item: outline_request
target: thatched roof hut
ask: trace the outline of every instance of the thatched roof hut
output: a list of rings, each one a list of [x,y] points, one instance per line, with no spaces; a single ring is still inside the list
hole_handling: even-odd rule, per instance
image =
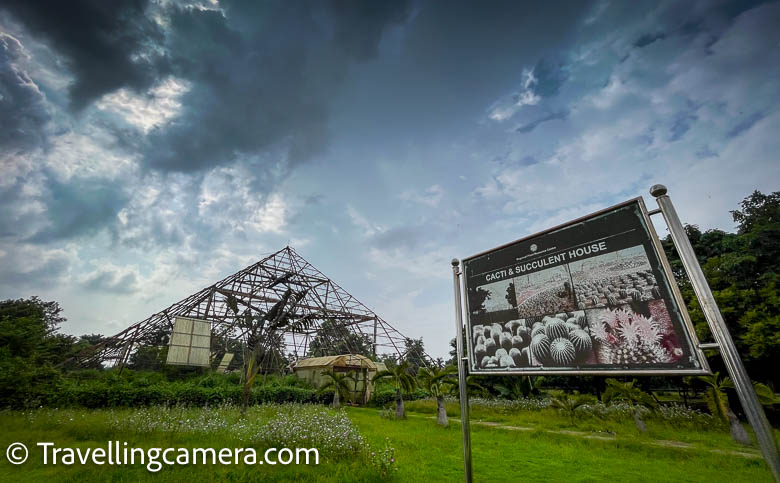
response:
[[[378,364],[366,356],[355,354],[344,354],[340,355],[326,356],[300,359],[294,364],[293,369],[296,376],[309,382],[316,387],[323,385],[327,380],[321,373],[331,371],[338,373],[350,373],[355,380],[352,393],[352,401],[359,403],[365,403],[369,399],[373,389],[371,379],[379,369]]]

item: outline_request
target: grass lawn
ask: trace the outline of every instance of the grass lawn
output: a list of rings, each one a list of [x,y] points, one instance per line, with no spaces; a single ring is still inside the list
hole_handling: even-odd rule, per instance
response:
[[[154,410],[44,410],[29,412],[1,411],[0,417],[0,481],[136,481],[148,478],[160,481],[343,481],[380,481],[379,471],[364,456],[356,453],[328,461],[328,455],[321,451],[323,460],[319,466],[242,465],[234,466],[167,466],[157,473],[149,473],[144,466],[44,465],[36,441],[50,441],[61,447],[105,447],[107,440],[127,441],[129,445],[140,447],[244,447],[254,444],[248,436],[285,408],[252,408],[245,425],[236,409],[181,409],[165,412],[163,416],[171,419],[171,425],[154,415]],[[772,477],[762,460],[726,454],[715,454],[704,448],[683,449],[650,446],[626,432],[612,441],[601,441],[543,431],[513,431],[474,425],[471,430],[475,481],[644,481],[771,482]],[[382,418],[377,409],[349,408],[347,414],[367,442],[377,451],[383,447],[387,437],[395,449],[398,470],[394,472],[394,481],[462,481],[462,457],[460,424],[454,423],[448,428],[440,428],[430,418],[410,416],[407,420],[398,421]],[[30,447],[30,459],[21,466],[13,466],[5,460],[5,447],[18,440]],[[186,430],[191,425],[197,430]]]
[[[681,481],[702,482],[772,481],[772,477],[763,460],[712,453],[706,450],[656,447],[643,444],[629,437],[608,441],[601,441],[540,431],[512,431],[473,425],[472,430],[472,456],[475,481],[567,481]],[[370,442],[377,442],[388,436],[393,443],[399,463],[398,477],[402,481],[462,481],[461,431],[459,423],[451,424],[449,428],[438,428],[433,419],[410,417],[404,421],[396,421],[377,417],[376,409],[349,409],[350,416]]]
[[[505,425],[553,430],[578,431],[613,434],[616,438],[634,441],[671,440],[698,445],[709,448],[736,451],[746,451],[746,448],[733,441],[726,427],[713,424],[698,424],[694,421],[677,421],[673,424],[658,420],[651,415],[645,416],[645,422],[648,428],[648,433],[640,433],[631,418],[611,418],[601,419],[583,414],[579,410],[574,423],[554,409],[528,410],[504,410],[500,408],[485,408],[474,404],[470,413],[471,422],[484,421],[501,423]],[[406,410],[412,414],[432,415],[436,414],[436,402],[428,399],[406,402]],[[449,417],[460,418],[460,408],[458,401],[447,401],[445,406]],[[776,440],[780,441],[780,431],[774,429]],[[753,436],[753,432],[749,425],[745,425],[747,431]],[[758,446],[753,447],[758,452]]]

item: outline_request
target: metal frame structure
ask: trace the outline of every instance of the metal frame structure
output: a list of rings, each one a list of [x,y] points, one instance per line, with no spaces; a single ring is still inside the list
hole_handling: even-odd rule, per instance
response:
[[[556,226],[463,259],[464,262],[518,243],[570,226],[580,223],[598,216],[635,203],[639,206],[643,221],[648,231],[656,255],[661,263],[661,268],[670,288],[672,297],[678,308],[684,323],[684,330],[690,339],[691,349],[696,352],[697,359],[702,363],[701,369],[598,369],[568,370],[550,369],[542,367],[530,369],[506,370],[480,370],[470,369],[471,374],[490,375],[528,375],[532,376],[551,375],[580,375],[603,376],[640,375],[704,375],[711,374],[709,366],[682,297],[659,239],[656,233],[642,197],[637,197]],[[473,343],[472,338],[468,337],[466,343],[469,353],[473,353]],[[467,317],[470,312],[468,296],[464,298]]]
[[[669,230],[670,234],[695,293],[716,343],[707,346],[718,349],[729,374],[733,381],[742,406],[749,422],[753,428],[765,460],[776,481],[780,483],[780,457],[771,426],[768,421],[735,345],[698,261],[689,239],[673,205],[667,194],[667,188],[662,185],[655,185],[650,188],[651,195],[655,197],[660,209],[655,212],[662,214]]]
[[[697,350],[708,349],[719,349],[729,374],[733,380],[742,406],[753,429],[765,460],[775,480],[780,482],[780,454],[768,421],[709,286],[699,264],[684,228],[669,197],[665,185],[655,185],[650,188],[651,195],[656,198],[659,209],[648,212],[641,197],[620,204],[597,213],[602,213],[623,205],[639,200],[645,220],[665,271],[668,275],[673,294],[678,303],[683,299],[649,217],[656,214],[662,214],[684,267],[716,343],[699,343],[694,332],[691,333]],[[459,259],[452,259],[454,290],[458,367],[465,479],[466,483],[471,483],[473,478],[472,469],[468,394],[466,390],[466,379],[469,372],[469,358],[464,354],[462,292],[462,273]],[[689,330],[692,325],[684,304],[679,304]],[[545,233],[583,220],[589,216],[540,232]],[[512,375],[516,372],[493,372],[494,375]],[[567,372],[566,375],[583,375],[573,372]],[[640,374],[652,375],[652,371],[647,371]],[[591,375],[595,372],[586,372]]]
[[[287,246],[256,263],[218,282],[195,293],[92,347],[86,349],[74,359],[77,365],[99,364],[124,367],[134,352],[158,334],[171,334],[175,317],[179,316],[210,321],[213,337],[217,340],[232,340],[246,343],[250,331],[242,321],[243,314],[248,311],[258,317],[286,317],[291,323],[277,335],[282,338],[286,353],[297,359],[306,356],[313,338],[326,332],[323,326],[326,321],[337,322],[340,331],[370,338],[374,356],[379,350],[403,357],[406,338],[384,320],[301,257],[292,247]],[[357,347],[348,347],[350,353],[360,353]],[[328,342],[331,336],[319,339]]]

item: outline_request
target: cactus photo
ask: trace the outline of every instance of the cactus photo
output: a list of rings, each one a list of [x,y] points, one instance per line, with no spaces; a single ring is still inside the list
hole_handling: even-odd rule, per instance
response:
[[[607,308],[590,310],[586,311],[595,344],[596,363],[623,366],[632,366],[654,364],[672,364],[682,359],[683,353],[678,338],[663,300],[655,300],[645,303],[619,306],[613,309]]]
[[[566,265],[548,269],[515,277],[514,284],[517,301],[518,317],[530,317],[545,314],[558,313],[575,309],[571,280]]]
[[[575,262],[570,264],[571,274],[574,285],[575,298],[579,309],[609,307],[613,308],[620,304],[631,302],[638,302],[661,298],[661,293],[643,246],[640,245]]]

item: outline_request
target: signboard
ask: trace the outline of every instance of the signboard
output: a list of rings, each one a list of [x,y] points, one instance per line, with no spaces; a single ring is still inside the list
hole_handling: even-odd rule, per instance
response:
[[[209,321],[180,317],[176,317],[173,331],[171,335],[170,343],[166,363],[173,365],[184,365],[193,366],[210,367],[211,325]]]
[[[641,197],[568,223],[463,260],[466,299],[468,351],[471,373],[644,374],[708,374],[708,368],[683,305]]]

